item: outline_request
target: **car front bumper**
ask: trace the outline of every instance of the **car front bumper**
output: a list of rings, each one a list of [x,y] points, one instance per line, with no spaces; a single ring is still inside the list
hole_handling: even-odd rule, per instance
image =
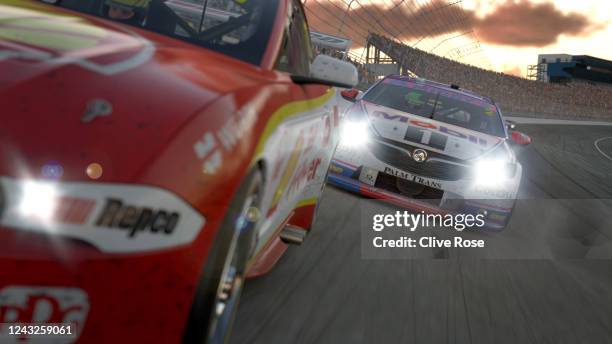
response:
[[[466,179],[454,181],[433,179],[400,170],[379,160],[364,147],[356,148],[347,147],[341,144],[338,149],[330,167],[329,183],[339,187],[368,197],[380,199],[408,209],[430,213],[455,214],[483,214],[485,218],[485,228],[492,230],[500,230],[505,228],[510,219],[522,173],[520,164],[513,178],[505,182],[503,188],[488,189],[476,185],[473,180]],[[428,192],[425,197],[419,196],[412,197],[401,194],[392,184],[396,179],[401,179],[405,182],[424,185]]]

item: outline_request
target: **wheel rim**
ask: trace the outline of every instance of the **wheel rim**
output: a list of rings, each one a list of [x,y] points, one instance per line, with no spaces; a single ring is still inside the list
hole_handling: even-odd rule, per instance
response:
[[[214,304],[211,330],[209,334],[209,342],[214,343],[224,343],[231,329],[234,313],[238,303],[244,283],[244,263],[238,253],[241,243],[240,238],[244,235],[255,230],[260,214],[258,209],[259,197],[259,189],[255,188],[246,199],[241,212],[237,219],[234,228],[234,232],[228,252],[224,264]],[[251,251],[249,247],[247,251]]]

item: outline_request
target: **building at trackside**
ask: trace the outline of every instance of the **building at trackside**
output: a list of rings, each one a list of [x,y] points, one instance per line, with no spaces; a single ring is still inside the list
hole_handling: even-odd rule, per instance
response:
[[[612,86],[612,61],[607,60],[585,55],[553,54],[539,54],[537,64],[529,66],[529,77],[536,80],[545,82],[556,83],[582,82],[603,85]]]

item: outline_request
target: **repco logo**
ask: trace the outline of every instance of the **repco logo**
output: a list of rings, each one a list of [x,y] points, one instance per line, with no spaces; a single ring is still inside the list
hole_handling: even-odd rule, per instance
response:
[[[28,324],[32,323],[43,324],[66,324],[70,323],[75,324],[78,330],[76,335],[80,334],[84,326],[90,308],[87,295],[83,290],[75,288],[60,288],[17,286],[10,286],[0,290],[0,323],[13,323]]]
[[[143,232],[147,231],[151,233],[169,235],[173,233],[181,216],[176,212],[170,212],[163,210],[156,210],[146,207],[137,207],[123,204],[123,202],[117,199],[107,199],[106,204],[102,212],[96,221],[96,226],[101,227],[115,228],[128,231],[128,237],[132,238],[136,236],[138,232]]]

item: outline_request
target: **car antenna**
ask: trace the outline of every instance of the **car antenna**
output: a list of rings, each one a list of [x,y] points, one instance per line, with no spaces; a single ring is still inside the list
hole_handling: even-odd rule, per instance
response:
[[[202,14],[198,28],[198,35],[201,33],[204,20],[208,3],[208,0],[204,0]]]

